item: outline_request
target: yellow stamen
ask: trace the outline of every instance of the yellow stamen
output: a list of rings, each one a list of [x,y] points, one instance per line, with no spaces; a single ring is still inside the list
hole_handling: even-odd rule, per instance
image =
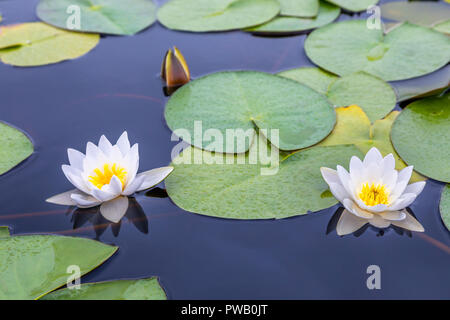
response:
[[[366,182],[363,186],[361,191],[359,195],[360,199],[368,206],[374,206],[380,204],[389,204],[389,193],[386,189],[385,185],[380,184],[374,185],[373,182],[371,186],[367,183]]]
[[[95,186],[100,189],[105,185],[109,184],[111,179],[114,175],[120,180],[122,184],[122,189],[125,185],[127,175],[127,171],[121,166],[115,163],[111,166],[110,164],[103,164],[103,170],[96,168],[93,173],[93,174],[88,177],[88,180]]]

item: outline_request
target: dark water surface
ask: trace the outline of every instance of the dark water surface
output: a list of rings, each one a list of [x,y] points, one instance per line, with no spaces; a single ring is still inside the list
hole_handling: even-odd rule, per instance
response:
[[[238,221],[213,218],[190,213],[178,208],[169,198],[136,196],[141,209],[136,204],[120,225],[111,225],[93,213],[67,211],[66,207],[47,204],[44,199],[72,188],[60,169],[61,164],[68,163],[66,148],[72,147],[83,151],[88,140],[96,142],[103,133],[113,141],[126,129],[132,142],[140,143],[140,171],[169,164],[172,147],[177,143],[169,141],[171,133],[164,121],[163,112],[166,99],[158,74],[164,53],[171,45],[177,45],[185,55],[194,78],[221,70],[249,69],[274,72],[296,67],[311,65],[302,49],[305,36],[274,38],[257,37],[241,32],[209,34],[195,34],[170,31],[157,24],[133,37],[103,37],[96,48],[79,59],[43,67],[18,68],[0,64],[0,118],[24,130],[32,137],[36,152],[16,169],[0,177],[0,225],[10,225],[13,234],[46,233],[88,237],[119,246],[119,251],[106,263],[83,278],[84,282],[158,276],[171,299],[267,299],[332,298],[450,298],[450,235],[439,218],[438,203],[443,184],[428,180],[425,190],[410,208],[427,231],[423,234],[401,234],[390,228],[381,235],[377,229],[369,228],[359,236],[337,237],[335,230],[327,234],[327,228],[338,206],[312,214],[282,220]],[[5,24],[38,20],[34,13],[35,0],[7,0],[0,3]],[[381,267],[381,290],[368,290],[366,286],[366,268],[373,263]]]

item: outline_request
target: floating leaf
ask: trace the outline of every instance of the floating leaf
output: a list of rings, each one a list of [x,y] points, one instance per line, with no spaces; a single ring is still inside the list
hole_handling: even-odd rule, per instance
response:
[[[328,91],[329,86],[340,77],[319,68],[313,67],[305,67],[303,68],[297,68],[288,70],[278,73],[278,75],[291,79],[308,86],[313,89],[322,94],[326,95]]]
[[[345,76],[340,78],[318,68],[300,68],[282,72],[279,75],[288,77],[308,86],[322,93],[326,94],[330,102],[338,107],[356,104],[362,108],[372,122],[385,116],[395,107],[396,101],[396,96],[394,91],[389,84],[378,78],[370,75],[364,72],[359,72]]]
[[[166,294],[156,278],[148,278],[150,279],[130,280],[120,280],[95,283],[82,283],[79,289],[68,289],[66,288],[55,291],[43,297],[43,300],[167,300]]]
[[[416,101],[407,106],[401,113],[394,123],[391,134],[393,144],[400,157],[409,165],[413,165],[415,170],[424,175],[439,181],[450,182],[450,141],[448,137],[450,130],[450,92],[440,97],[431,97]]]
[[[280,6],[278,2],[274,0],[171,0],[163,5],[158,11],[157,15],[160,22],[169,29],[198,32],[217,31],[222,31],[246,28],[264,23],[275,17],[280,12]]]
[[[88,52],[96,46],[99,41],[99,35],[93,34],[85,34],[67,31],[60,29],[38,22],[32,22],[15,25],[5,26],[0,28],[0,58],[4,63],[19,66],[32,66],[45,65],[79,57]]]
[[[46,235],[34,235],[30,236],[17,236],[1,239],[0,244],[0,300],[7,299],[36,299],[57,288],[66,284],[68,277],[67,268],[72,265],[80,266],[82,276],[107,260],[118,248],[89,239]]]
[[[128,0],[124,1],[118,0],[93,0],[89,1],[83,0],[41,0],[38,5],[36,11],[39,18],[45,22],[60,28],[71,29],[78,31],[122,35],[132,35],[148,27],[156,21],[156,7],[151,0]],[[68,25],[71,14],[79,14],[80,18],[79,29],[76,24],[70,27]],[[73,13],[69,9],[74,8]]]
[[[278,0],[280,4],[281,8],[280,14],[286,16],[305,17],[309,18],[314,17],[318,14],[319,10],[319,0]]]
[[[0,226],[0,238],[5,238],[10,236],[10,232],[8,227],[6,226]]]
[[[274,169],[267,164],[263,165],[261,161],[251,162],[253,155],[259,153],[264,142],[260,136],[258,144],[253,144],[250,151],[245,154],[233,155],[215,154],[192,147],[187,148],[172,162],[175,168],[172,174],[166,179],[165,184],[170,198],[182,209],[196,213],[223,218],[242,219],[261,219],[284,218],[292,216],[305,214],[309,211],[317,211],[338,203],[333,196],[327,196],[328,186],[321,177],[320,166],[334,167],[338,164],[347,166],[352,155],[360,155],[358,150],[353,146],[314,147],[297,152],[281,160],[276,174],[270,175],[261,174],[266,170]],[[195,164],[195,157],[202,159],[204,164]],[[218,157],[223,160],[222,164],[213,162]],[[190,159],[194,158],[190,164],[181,159]]]
[[[450,186],[448,183],[444,188],[441,195],[440,204],[440,211],[441,217],[445,225],[450,232]]]
[[[189,135],[181,138],[197,147],[212,151],[233,153],[240,153],[248,150],[256,134],[253,129],[267,129],[268,139],[281,150],[293,150],[308,147],[320,141],[330,133],[335,123],[335,111],[324,96],[309,88],[289,79],[261,72],[245,71],[239,72],[222,72],[211,74],[188,83],[176,91],[166,104],[165,117],[169,128],[173,131],[184,129],[188,131]],[[222,133],[223,141],[213,143],[208,139],[199,139],[195,137],[209,129]],[[248,133],[247,139],[242,143],[233,143],[232,139],[226,138],[228,130],[233,129]],[[279,142],[271,138],[272,129],[279,130]],[[197,120],[200,128],[195,131],[195,121]]]
[[[391,2],[383,4],[380,6],[382,18],[399,21],[406,21],[415,24],[429,27],[436,23],[449,18],[450,14],[450,6],[439,2],[405,1],[395,2]]]
[[[254,33],[269,34],[286,34],[299,32],[316,28],[329,24],[339,16],[340,12],[340,8],[325,2],[321,2],[319,11],[317,17],[313,18],[284,17],[283,16],[277,17],[270,21],[262,25],[247,29],[245,30]]]
[[[18,130],[4,123],[0,122],[0,175],[8,171],[30,156],[33,152],[33,146],[31,142],[25,134]]]
[[[450,19],[443,22],[438,23],[434,25],[433,29],[439,32],[444,33],[448,35],[450,35]]]
[[[388,81],[408,79],[431,73],[447,64],[450,58],[450,38],[440,33],[430,29],[407,23],[402,24],[383,36],[382,30],[367,28],[365,20],[349,20],[328,25],[319,29],[314,30],[307,38],[305,42],[306,55],[316,64],[329,71],[342,76],[359,71],[365,71]]]
[[[377,4],[379,0],[326,0],[329,2],[338,6],[348,11],[356,12],[365,11],[371,6]]]
[[[397,97],[397,101],[404,101],[413,98],[431,95],[439,92],[450,85],[450,65],[448,65],[443,68],[432,73],[419,78],[407,80],[396,82],[391,83],[396,92]]]
[[[392,153],[396,161],[396,169],[400,170],[406,167],[405,163],[403,162],[395,151],[390,140],[390,135],[392,124],[399,113],[398,111],[393,111],[384,119],[375,121],[371,126],[370,120],[360,107],[354,105],[347,107],[341,107],[336,109],[337,117],[337,123],[332,133],[323,141],[318,146],[331,146],[353,144],[365,155],[372,147],[376,147],[385,157],[388,153]],[[411,182],[426,180],[425,178],[414,172],[411,177]]]

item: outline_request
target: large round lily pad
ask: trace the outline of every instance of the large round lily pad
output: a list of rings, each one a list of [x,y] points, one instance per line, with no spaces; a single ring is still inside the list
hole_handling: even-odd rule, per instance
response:
[[[354,146],[315,147],[297,152],[287,157],[280,153],[279,168],[270,175],[264,173],[263,169],[273,169],[274,165],[263,164],[259,161],[254,163],[250,161],[252,155],[257,154],[260,149],[254,144],[248,154],[230,155],[218,154],[224,159],[222,164],[211,163],[211,159],[218,156],[206,151],[201,151],[192,147],[187,149],[177,158],[172,162],[175,168],[171,175],[164,181],[170,198],[180,207],[187,211],[216,217],[238,219],[263,219],[284,218],[292,216],[305,214],[309,211],[317,211],[336,204],[336,200],[331,194],[320,173],[320,166],[333,167],[337,165],[347,166],[352,155],[362,155]],[[193,159],[191,164],[181,160],[195,157],[195,151],[200,152],[199,156],[203,158],[203,164],[195,164]],[[260,148],[264,143],[260,137],[258,145]],[[230,158],[233,164],[226,164]]]
[[[280,14],[284,16],[305,17],[310,18],[314,17],[318,14],[319,8],[319,0],[278,0],[281,6]]]
[[[441,217],[445,225],[450,232],[450,186],[448,183],[444,188],[441,195],[440,204],[439,208],[440,210]]]
[[[41,0],[38,5],[36,11],[39,18],[45,22],[64,29],[68,28],[68,20],[71,14],[78,14],[78,12],[68,13],[68,8],[75,6],[79,8],[80,22],[79,29],[74,29],[74,31],[79,31],[100,33],[122,35],[132,35],[150,26],[156,19],[156,7],[151,0],[93,0],[89,1],[83,0]]]
[[[279,75],[287,77],[309,86],[319,92],[326,94],[330,102],[337,107],[353,105],[357,105],[362,108],[372,122],[385,116],[396,106],[396,96],[392,87],[384,81],[376,77],[364,72],[358,72],[340,78],[319,68],[299,68],[281,72]]]
[[[367,28],[365,20],[350,20],[328,25],[312,32],[305,41],[305,49],[308,56],[314,63],[331,72],[343,76],[359,71],[365,71],[381,78],[386,81],[402,80],[416,77],[430,73],[446,65],[450,59],[450,38],[434,30],[408,23],[403,24],[384,35],[382,30]]]
[[[412,103],[402,111],[394,123],[391,134],[391,138],[394,146],[401,158],[409,165],[413,165],[415,170],[424,175],[439,181],[450,182],[450,140],[448,137],[450,130],[450,92],[440,97],[432,97],[416,101]]]
[[[183,130],[189,133],[188,137],[178,135],[187,142],[197,147],[216,152],[239,153],[247,151],[256,134],[254,129],[267,129],[268,138],[274,145],[283,150],[295,150],[310,146],[324,139],[331,131],[335,123],[335,111],[324,96],[310,88],[289,79],[266,73],[249,71],[238,72],[220,72],[200,78],[180,88],[169,100],[166,106],[165,117],[169,128],[173,131]],[[209,138],[201,137],[207,130],[219,133],[223,138],[221,142],[213,141]],[[242,138],[242,132],[247,132],[247,140],[240,139],[241,143],[234,143],[229,134],[234,133]],[[271,138],[276,129],[279,133],[279,142]]]
[[[43,300],[166,300],[167,298],[164,291],[156,278],[148,278],[150,279],[130,280],[120,280],[95,283],[82,283],[79,289],[68,289],[66,288],[55,291],[43,297]]]
[[[367,10],[370,6],[377,4],[379,0],[326,0],[329,2],[341,7],[342,8],[348,11],[357,12],[363,11]]]
[[[36,66],[56,63],[65,60],[77,58],[92,50],[99,42],[99,34],[85,34],[67,31],[39,22],[34,22],[0,27],[0,58],[2,62],[17,66]]]
[[[69,276],[67,269],[71,264],[79,267],[82,276],[104,262],[116,251],[117,247],[109,246],[93,240],[81,238],[41,235],[15,236],[0,240],[0,300],[9,299],[37,299],[51,291],[66,284]]]
[[[317,17],[309,18],[290,17],[280,16],[275,18],[267,23],[247,29],[245,30],[254,33],[269,34],[286,34],[299,32],[321,27],[330,23],[338,17],[340,13],[340,8],[322,1],[320,7]]]
[[[280,12],[280,4],[275,0],[171,0],[163,5],[158,11],[157,16],[159,21],[168,28],[178,30],[198,32],[217,31],[222,31],[246,28],[264,23],[275,17]]]
[[[27,158],[33,153],[33,145],[26,135],[20,131],[4,123],[0,122],[0,175],[8,171]]]

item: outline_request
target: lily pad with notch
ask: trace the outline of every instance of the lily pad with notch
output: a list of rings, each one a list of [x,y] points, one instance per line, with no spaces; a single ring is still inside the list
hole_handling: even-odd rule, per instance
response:
[[[407,23],[400,25],[384,35],[382,30],[367,28],[365,20],[349,20],[328,25],[312,32],[305,41],[305,50],[308,57],[317,65],[330,72],[343,76],[359,71],[364,71],[370,74],[377,76],[386,81],[402,80],[421,76],[432,72],[446,65],[450,59],[450,38],[443,34],[431,29]]]
[[[24,67],[46,65],[80,57],[94,48],[99,42],[99,34],[85,34],[67,31],[39,22],[32,22],[20,24],[0,27],[0,60],[7,64]]]
[[[154,23],[156,19],[156,5],[150,0],[92,0],[88,1],[82,0],[41,0],[36,9],[37,16],[45,22],[60,28],[68,29],[68,22],[70,18],[70,13],[74,15],[79,14],[79,27],[75,23],[72,31],[88,32],[119,35],[132,35],[148,27]]]
[[[159,8],[157,15],[159,21],[165,26],[170,29],[195,32],[225,31],[246,28],[264,23],[275,17],[280,11],[280,4],[275,0],[171,0]]]
[[[257,130],[266,129],[267,138],[278,148],[284,150],[294,150],[308,147],[317,143],[325,138],[333,130],[336,115],[334,109],[329,103],[326,97],[310,88],[289,79],[266,73],[253,71],[240,71],[236,72],[222,72],[211,74],[193,81],[178,89],[170,98],[165,108],[165,118],[170,129],[188,143],[200,148],[211,151],[233,153],[242,153],[248,150],[254,139]],[[215,133],[224,139],[220,141],[202,137],[204,131],[206,136],[210,133]],[[230,136],[234,134],[241,137],[245,135],[246,139],[237,143]],[[274,132],[279,134],[279,139],[271,139]]]
[[[394,123],[391,134],[392,143],[400,156],[408,165],[413,165],[415,170],[424,175],[433,179],[444,182],[450,182],[450,142],[448,135],[450,131],[450,92],[438,97],[431,97],[415,101],[407,106],[400,114]]]

